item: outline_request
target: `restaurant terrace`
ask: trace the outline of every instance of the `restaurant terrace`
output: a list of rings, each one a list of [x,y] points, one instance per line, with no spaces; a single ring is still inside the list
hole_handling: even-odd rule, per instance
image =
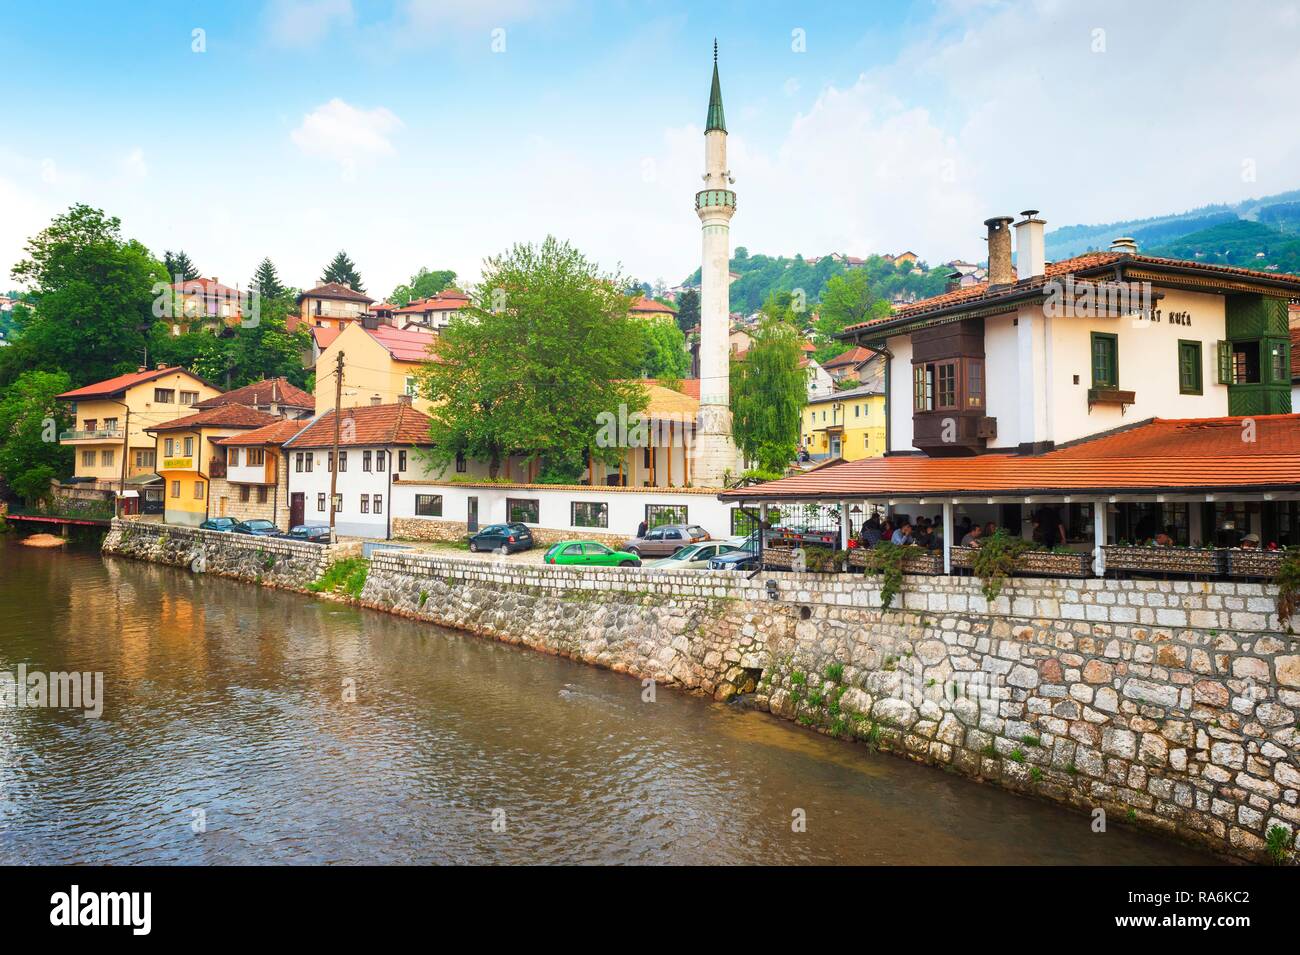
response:
[[[1023,573],[1044,576],[1168,575],[1198,577],[1274,578],[1286,547],[1300,547],[1300,414],[1200,419],[1150,419],[1034,455],[989,453],[972,457],[891,456],[836,464],[766,483],[723,491],[719,499],[756,511],[767,528],[764,566],[789,569],[791,548],[817,541],[853,553],[862,524],[875,514],[896,524],[928,517],[936,528],[933,548],[906,562],[909,571],[950,574],[972,566],[971,548],[959,546],[966,528],[989,523],[1013,536],[1032,540],[1035,523],[1048,525],[1064,539],[1024,555]]]

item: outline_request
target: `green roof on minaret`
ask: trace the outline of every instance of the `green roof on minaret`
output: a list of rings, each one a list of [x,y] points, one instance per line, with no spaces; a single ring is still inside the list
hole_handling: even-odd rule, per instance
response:
[[[715,38],[714,45],[714,63],[711,89],[706,124],[706,132],[716,129],[726,132],[725,120],[724,115],[717,62],[717,42]]]

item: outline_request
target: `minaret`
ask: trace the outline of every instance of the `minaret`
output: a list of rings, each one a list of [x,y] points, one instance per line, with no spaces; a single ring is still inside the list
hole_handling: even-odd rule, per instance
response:
[[[704,189],[696,194],[695,207],[702,224],[702,254],[700,308],[700,410],[693,452],[692,480],[704,486],[722,486],[725,471],[737,476],[743,464],[731,436],[732,417],[729,405],[729,223],[735,211],[736,197],[726,159],[726,131],[717,61],[717,43],[715,39],[713,75],[706,124]]]

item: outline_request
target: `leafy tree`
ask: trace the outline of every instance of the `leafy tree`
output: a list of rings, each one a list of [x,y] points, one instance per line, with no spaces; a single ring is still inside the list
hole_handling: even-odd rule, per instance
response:
[[[454,284],[457,276],[453,270],[441,270],[431,271],[421,266],[418,272],[411,277],[408,283],[398,285],[388,297],[390,303],[404,306],[415,300],[428,298]]]
[[[833,337],[848,326],[890,315],[890,305],[873,293],[867,269],[859,268],[834,276],[828,281],[822,294],[817,317],[813,322],[815,357],[821,363],[845,351],[845,344]]]
[[[169,282],[164,269],[138,241],[122,239],[119,219],[80,203],[52,220],[50,225],[26,244],[27,257],[13,268],[13,276],[31,287],[37,308],[22,325],[20,337],[0,361],[0,386],[9,383],[25,370],[67,371],[74,388],[137,368],[143,356],[147,331],[156,321],[153,312],[154,295]]]
[[[550,474],[580,474],[587,456],[613,464],[624,454],[620,447],[607,447],[597,440],[604,412],[619,417],[621,405],[629,416],[645,407],[646,391],[634,380],[641,366],[644,339],[628,312],[629,299],[616,290],[628,287],[621,276],[604,274],[571,245],[549,236],[538,246],[523,243],[487,261],[481,283],[470,305],[459,312],[437,338],[437,360],[426,363],[421,375],[421,394],[433,401],[431,435],[435,447],[430,454],[435,464],[447,465],[459,454],[487,461],[494,479],[505,456],[518,453],[539,461]]]
[[[700,323],[700,302],[699,293],[693,289],[687,289],[678,297],[676,305],[678,310],[676,319],[678,326],[684,334],[688,334],[694,326]]]
[[[272,299],[277,298],[285,294],[287,288],[281,283],[276,267],[268,257],[263,259],[257,268],[250,283],[250,290],[256,292],[264,299]]]
[[[57,443],[57,433],[70,425],[67,405],[55,400],[55,396],[71,388],[71,380],[65,372],[28,371],[22,374],[0,397],[0,472],[12,489],[30,503],[48,498],[50,480],[71,474],[73,450]]]
[[[186,253],[182,250],[174,254],[167,249],[164,253],[164,265],[170,282],[191,281],[200,277],[200,273]]]
[[[783,471],[792,459],[798,446],[801,413],[806,401],[805,375],[800,366],[800,336],[795,324],[795,313],[772,300],[766,305],[751,344],[743,359],[731,362],[731,409],[733,413],[733,436],[746,458],[765,471]]]
[[[304,364],[304,355],[310,355],[312,344],[311,335],[306,325],[301,325],[293,332],[287,331],[287,318],[295,307],[291,297],[283,295],[279,297],[261,300],[259,320],[256,325],[236,327],[226,346],[226,354],[230,361],[232,386],[237,387],[268,378],[284,377],[301,388],[307,383],[308,371]]]
[[[345,252],[340,250],[327,266],[321,278],[322,283],[339,283],[350,287],[355,291],[364,294],[365,290],[355,265]]]
[[[689,355],[686,350],[685,336],[675,323],[656,319],[643,322],[644,352],[642,363],[642,373],[645,377],[670,380],[679,380],[687,376],[689,369]]]

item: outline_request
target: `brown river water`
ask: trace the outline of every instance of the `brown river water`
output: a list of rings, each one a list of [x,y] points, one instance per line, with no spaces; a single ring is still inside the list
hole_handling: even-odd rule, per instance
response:
[[[1111,821],[1106,834],[1092,833],[1089,817],[822,736],[763,714],[664,689],[648,704],[636,679],[436,627],[208,576],[100,555],[90,546],[42,551],[18,546],[12,534],[0,535],[0,676],[18,671],[102,671],[105,704],[98,720],[69,709],[0,707],[0,863],[467,863],[1192,864],[1213,861],[1200,853]],[[791,831],[800,809],[807,831]]]

